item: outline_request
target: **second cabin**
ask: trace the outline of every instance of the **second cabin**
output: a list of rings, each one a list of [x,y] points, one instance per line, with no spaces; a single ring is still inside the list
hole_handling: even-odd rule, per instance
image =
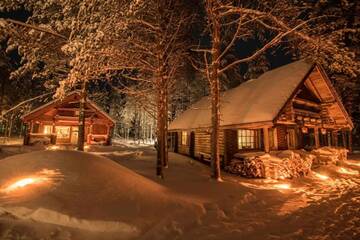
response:
[[[24,138],[24,145],[34,144],[38,142],[56,144],[66,144],[73,145],[77,144],[78,140],[79,121],[80,92],[76,91],[69,94],[62,99],[57,99],[39,107],[22,117],[22,119],[27,129]],[[107,113],[103,111],[94,103],[88,99],[86,99],[84,111],[85,115],[85,142],[88,144],[104,144],[109,145],[111,142],[112,133],[115,123],[115,122]]]
[[[235,153],[240,152],[262,151],[266,152],[290,149],[312,149],[324,146],[339,146],[351,149],[351,132],[353,124],[340,99],[321,66],[301,60],[275,69],[265,73],[258,78],[245,82],[237,87],[221,93],[220,102],[220,146],[221,156],[225,162],[231,159]],[[209,158],[211,151],[210,141],[211,131],[211,109],[210,98],[205,96],[181,114],[169,125],[170,137],[170,147],[172,151],[188,155],[195,158]]]

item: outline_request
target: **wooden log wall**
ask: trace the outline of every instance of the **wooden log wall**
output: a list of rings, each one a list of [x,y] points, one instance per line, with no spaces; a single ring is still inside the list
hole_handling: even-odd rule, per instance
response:
[[[284,150],[288,148],[287,139],[287,130],[285,125],[278,125],[276,126],[277,132],[277,137],[278,149],[280,150]]]
[[[200,157],[200,153],[205,153],[210,155],[211,153],[211,143],[210,145],[211,138],[211,134],[209,130],[202,129],[198,129],[196,130],[195,131],[195,155],[196,157]],[[220,151],[220,155],[224,155],[224,131],[220,131],[219,134],[219,141]]]
[[[234,154],[238,152],[238,145],[237,130],[235,129],[225,129],[224,132],[224,157],[225,165],[228,165],[232,158],[233,158]]]

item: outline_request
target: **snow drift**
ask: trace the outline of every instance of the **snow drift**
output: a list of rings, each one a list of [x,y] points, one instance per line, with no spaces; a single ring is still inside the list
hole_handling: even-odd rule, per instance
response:
[[[9,157],[0,161],[0,211],[6,212],[21,219],[26,219],[93,231],[107,232],[111,231],[120,233],[125,238],[134,237],[164,217],[167,217],[181,207],[182,203],[165,195],[168,189],[104,157],[81,152],[59,150],[61,151],[40,151]]]

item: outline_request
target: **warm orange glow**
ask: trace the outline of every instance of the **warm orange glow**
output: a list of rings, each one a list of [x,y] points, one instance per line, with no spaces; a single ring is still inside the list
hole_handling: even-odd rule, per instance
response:
[[[279,189],[290,189],[291,187],[291,185],[289,184],[283,183],[285,184],[274,184],[273,187]]]
[[[329,177],[325,175],[324,175],[314,172],[315,176],[322,180],[326,180],[330,178]]]
[[[42,170],[31,175],[25,176],[21,178],[14,179],[9,181],[9,183],[4,186],[5,187],[0,188],[0,192],[3,192],[7,194],[23,189],[25,189],[31,186],[38,185],[46,185],[50,184],[50,185],[57,181],[62,180],[63,176],[60,172],[59,170],[43,169]]]
[[[89,149],[91,147],[89,145],[85,145],[84,148],[85,149]]]
[[[46,178],[42,177],[28,177],[30,178],[25,178],[21,179],[10,185],[4,189],[2,190],[5,192],[11,192],[18,189],[23,188],[29,185],[36,184],[42,182],[46,180]]]
[[[47,147],[47,150],[56,150],[60,149],[60,147],[56,145],[52,145],[52,146]]]
[[[351,162],[347,161],[346,164],[355,166],[359,166],[360,168],[360,162]]]
[[[356,175],[360,173],[356,170],[349,169],[342,167],[340,167],[338,171],[338,172],[343,174]]]

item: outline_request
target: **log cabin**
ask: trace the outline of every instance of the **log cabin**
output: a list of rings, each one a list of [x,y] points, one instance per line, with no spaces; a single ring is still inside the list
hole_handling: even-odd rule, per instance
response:
[[[78,91],[74,91],[65,96],[63,99],[56,99],[46,104],[41,106],[26,114],[21,118],[25,125],[24,145],[35,144],[33,143],[39,142],[55,144],[77,144],[78,138],[79,112],[81,93]],[[115,122],[108,114],[100,109],[95,103],[88,99],[86,99],[85,108],[85,140],[87,144],[111,144],[112,133]]]
[[[345,147],[351,149],[351,132],[353,124],[333,86],[321,66],[304,60],[300,60],[269,71],[257,78],[243,83],[232,89],[222,92],[220,98],[220,136],[219,140],[221,156],[225,164],[232,158],[235,153],[257,151],[266,152],[291,149],[304,149],[309,150],[325,146]],[[169,124],[169,150],[196,158],[203,159],[210,159],[211,113],[210,97],[205,96],[177,117],[174,121]]]

